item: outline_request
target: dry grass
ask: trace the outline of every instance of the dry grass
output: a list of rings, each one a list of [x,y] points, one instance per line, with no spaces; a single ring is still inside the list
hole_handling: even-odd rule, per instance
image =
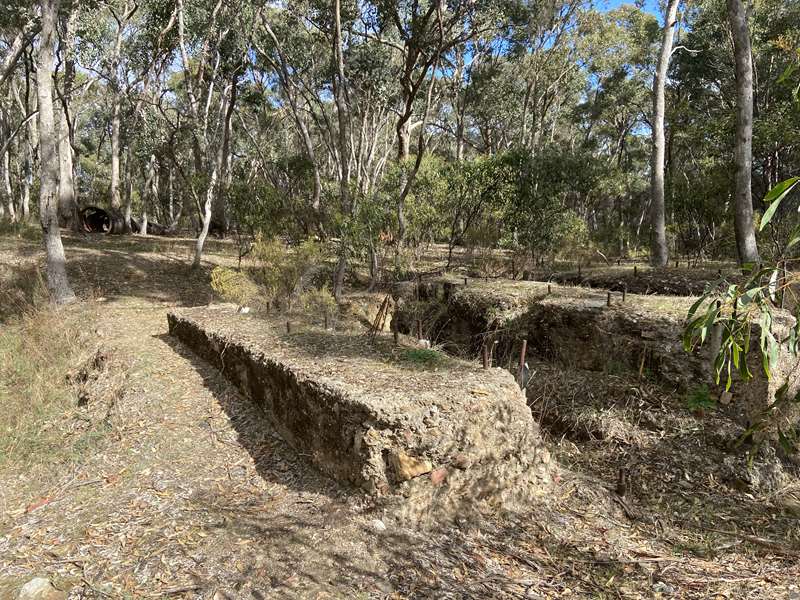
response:
[[[58,310],[47,307],[36,309],[29,307],[22,315],[11,319],[4,325],[0,343],[0,468],[12,463],[17,468],[28,468],[33,464],[52,461],[70,454],[73,449],[64,445],[64,432],[57,424],[58,418],[72,411],[76,404],[75,391],[65,376],[87,350],[90,341],[87,335],[80,333],[86,326],[85,316],[74,311]]]

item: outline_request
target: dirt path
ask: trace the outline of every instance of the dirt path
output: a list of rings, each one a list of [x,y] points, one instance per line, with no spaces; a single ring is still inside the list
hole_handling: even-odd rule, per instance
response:
[[[710,558],[679,551],[662,523],[629,521],[603,488],[611,483],[566,474],[551,503],[509,520],[489,519],[479,526],[455,523],[422,533],[374,509],[362,495],[342,488],[312,469],[302,456],[287,446],[252,405],[210,367],[166,335],[166,312],[169,306],[207,302],[209,295],[202,276],[187,275],[179,248],[123,248],[118,240],[89,245],[78,241],[70,246],[73,274],[83,298],[92,298],[76,309],[93,315],[98,343],[127,377],[108,417],[109,428],[92,452],[67,468],[58,465],[54,477],[40,481],[0,472],[0,598],[11,598],[22,583],[41,574],[75,598],[399,598],[714,597],[787,598],[797,577],[797,559],[742,548],[740,540],[706,536]]]
[[[114,411],[112,439],[104,450],[64,477],[50,503],[17,516],[16,525],[4,534],[8,545],[2,552],[8,575],[27,575],[31,568],[51,570],[79,585],[122,596],[158,595],[184,588],[207,595],[286,594],[314,597],[325,591],[338,590],[348,595],[380,585],[383,569],[364,547],[366,518],[346,493],[302,464],[302,460],[284,444],[247,402],[212,369],[194,358],[166,336],[165,310],[143,304],[123,303],[102,311],[97,327],[103,339],[113,339],[107,349],[130,368],[125,390]],[[346,556],[350,569],[337,568]]]

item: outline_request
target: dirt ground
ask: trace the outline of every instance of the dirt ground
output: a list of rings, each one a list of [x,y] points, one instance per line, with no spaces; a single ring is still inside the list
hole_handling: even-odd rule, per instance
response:
[[[112,400],[105,409],[108,428],[88,453],[22,470],[10,464],[0,472],[0,598],[14,598],[19,587],[34,576],[45,576],[72,598],[657,598],[800,598],[800,549],[797,520],[772,497],[718,483],[708,465],[724,459],[704,433],[708,421],[681,412],[677,400],[635,379],[610,375],[550,373],[530,395],[534,413],[549,423],[551,450],[565,468],[558,478],[552,499],[524,514],[487,516],[481,523],[447,522],[422,532],[379,511],[357,491],[343,488],[314,471],[300,454],[286,445],[245,398],[212,368],[167,336],[166,312],[170,307],[207,304],[212,298],[207,275],[213,263],[234,264],[233,248],[213,242],[204,271],[194,274],[187,269],[191,240],[98,237],[66,239],[70,274],[83,302],[70,308],[92,324],[96,349],[109,357],[105,369],[123,374]],[[600,415],[620,423],[620,430],[587,427],[588,434],[578,435],[580,418],[565,424],[551,415],[570,397],[583,407],[588,397]],[[4,236],[0,240],[0,263],[24,277],[27,265],[43,260],[38,242]],[[619,465],[638,464],[623,506],[612,496]],[[69,422],[50,423],[68,434]],[[660,426],[643,424],[646,413]]]

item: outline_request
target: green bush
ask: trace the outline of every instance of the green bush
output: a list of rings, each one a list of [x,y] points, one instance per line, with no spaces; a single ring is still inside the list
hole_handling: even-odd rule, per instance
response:
[[[313,288],[309,289],[302,292],[299,297],[300,307],[311,315],[325,315],[329,316],[333,315],[337,307],[336,300],[326,285],[319,289]]]
[[[260,295],[259,287],[248,277],[243,272],[228,268],[219,266],[214,268],[211,274],[211,286],[215,293],[223,299],[236,304],[240,307],[252,304],[255,299]]]
[[[255,240],[251,254],[253,266],[250,270],[253,279],[264,291],[265,297],[270,302],[289,309],[308,284],[306,280],[322,259],[322,250],[319,243],[310,239],[294,247],[290,247],[277,238],[265,239],[258,235]]]

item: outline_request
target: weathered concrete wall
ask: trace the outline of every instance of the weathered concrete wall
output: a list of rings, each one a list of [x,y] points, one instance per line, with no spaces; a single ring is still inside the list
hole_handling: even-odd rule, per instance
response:
[[[484,341],[493,344],[496,363],[513,368],[517,363],[522,339],[528,339],[528,354],[572,368],[613,373],[628,371],[654,378],[682,395],[711,382],[710,347],[693,353],[685,353],[681,341],[686,311],[693,300],[629,295],[623,305],[619,293],[613,297],[610,307],[603,292],[552,286],[553,294],[547,294],[547,285],[533,282],[504,284],[472,281],[467,286],[447,281],[438,285],[431,283],[412,293],[402,289],[394,315],[393,327],[402,332],[412,332],[416,319],[422,319],[435,341],[475,357]],[[778,368],[769,381],[763,374],[757,343],[758,333],[754,330],[752,346],[747,358],[753,379],[745,382],[735,375],[730,400],[723,407],[743,425],[754,422],[774,399],[776,391],[788,381],[788,396],[794,396],[800,389],[800,360],[786,352],[781,353]],[[798,421],[797,410],[790,407],[773,419],[773,433],[779,425],[785,429]],[[775,333],[778,337],[787,333],[787,323],[778,322]],[[710,384],[713,393],[720,394],[721,390]]]
[[[327,474],[377,495],[401,494],[449,505],[458,512],[477,503],[511,505],[542,493],[550,481],[549,453],[544,449],[538,429],[511,374],[501,369],[482,370],[472,363],[447,358],[434,369],[406,363],[388,338],[370,346],[363,335],[298,327],[292,335],[286,332],[284,322],[268,322],[225,306],[181,310],[168,314],[169,332],[203,358],[218,368],[261,408],[286,440]]]

